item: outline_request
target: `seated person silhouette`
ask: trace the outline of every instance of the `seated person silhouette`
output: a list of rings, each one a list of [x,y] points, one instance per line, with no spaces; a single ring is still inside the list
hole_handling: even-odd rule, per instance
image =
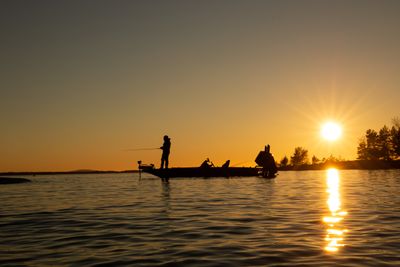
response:
[[[200,168],[209,168],[214,167],[214,165],[209,159],[208,157],[200,166]]]
[[[224,168],[228,168],[230,164],[230,160],[228,160],[220,167]]]

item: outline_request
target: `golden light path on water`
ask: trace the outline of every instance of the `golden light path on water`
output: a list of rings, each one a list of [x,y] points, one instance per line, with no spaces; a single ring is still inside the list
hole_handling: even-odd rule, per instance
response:
[[[341,223],[348,212],[341,210],[340,191],[340,180],[339,173],[337,169],[327,169],[327,187],[328,199],[327,204],[331,215],[323,217],[323,221],[327,226],[327,231],[325,239],[327,243],[324,250],[331,252],[335,252],[339,250],[339,248],[344,246],[344,234],[349,230],[342,228]]]

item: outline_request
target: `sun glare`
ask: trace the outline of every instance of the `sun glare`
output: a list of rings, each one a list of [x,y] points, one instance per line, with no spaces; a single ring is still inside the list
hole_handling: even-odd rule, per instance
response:
[[[341,133],[342,135],[342,130],[341,126],[337,123],[333,122],[327,122],[323,124],[321,130],[321,136],[325,139],[330,141],[334,141],[341,137]]]

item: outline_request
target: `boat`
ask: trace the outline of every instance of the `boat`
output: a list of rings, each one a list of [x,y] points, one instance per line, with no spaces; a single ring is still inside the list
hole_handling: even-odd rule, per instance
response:
[[[262,176],[262,168],[254,167],[227,167],[229,168],[219,167],[202,168],[198,167],[182,167],[178,168],[159,169],[153,168],[141,168],[142,171],[162,178],[190,177],[205,177],[203,178],[212,177],[237,177]],[[267,175],[266,178],[275,178],[276,174]]]
[[[265,146],[265,151],[260,151],[255,161],[258,166],[254,167],[229,167],[229,160],[221,167],[215,167],[207,158],[200,167],[188,167],[168,168],[158,169],[154,167],[154,164],[145,165],[140,161],[138,161],[139,167],[139,172],[145,172],[159,177],[163,179],[182,177],[205,177],[203,178],[212,177],[241,177],[260,176],[266,178],[275,178],[277,174],[277,169],[272,155],[270,152],[270,146]]]

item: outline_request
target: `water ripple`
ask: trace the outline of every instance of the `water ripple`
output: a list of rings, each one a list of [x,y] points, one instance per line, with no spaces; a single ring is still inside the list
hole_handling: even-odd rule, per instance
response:
[[[0,192],[0,265],[67,266],[73,265],[98,266],[319,266],[399,266],[400,228],[400,194],[400,171],[340,171],[340,194],[332,195],[340,198],[341,209],[347,212],[340,226],[348,230],[343,238],[345,246],[334,253],[325,250],[327,225],[322,218],[332,213],[327,204],[328,197],[325,171],[309,172],[282,172],[276,180],[265,180],[260,178],[206,179],[182,179],[172,180],[167,184],[150,177],[139,179],[130,174],[37,176],[29,178],[34,182],[11,187],[2,186]]]

